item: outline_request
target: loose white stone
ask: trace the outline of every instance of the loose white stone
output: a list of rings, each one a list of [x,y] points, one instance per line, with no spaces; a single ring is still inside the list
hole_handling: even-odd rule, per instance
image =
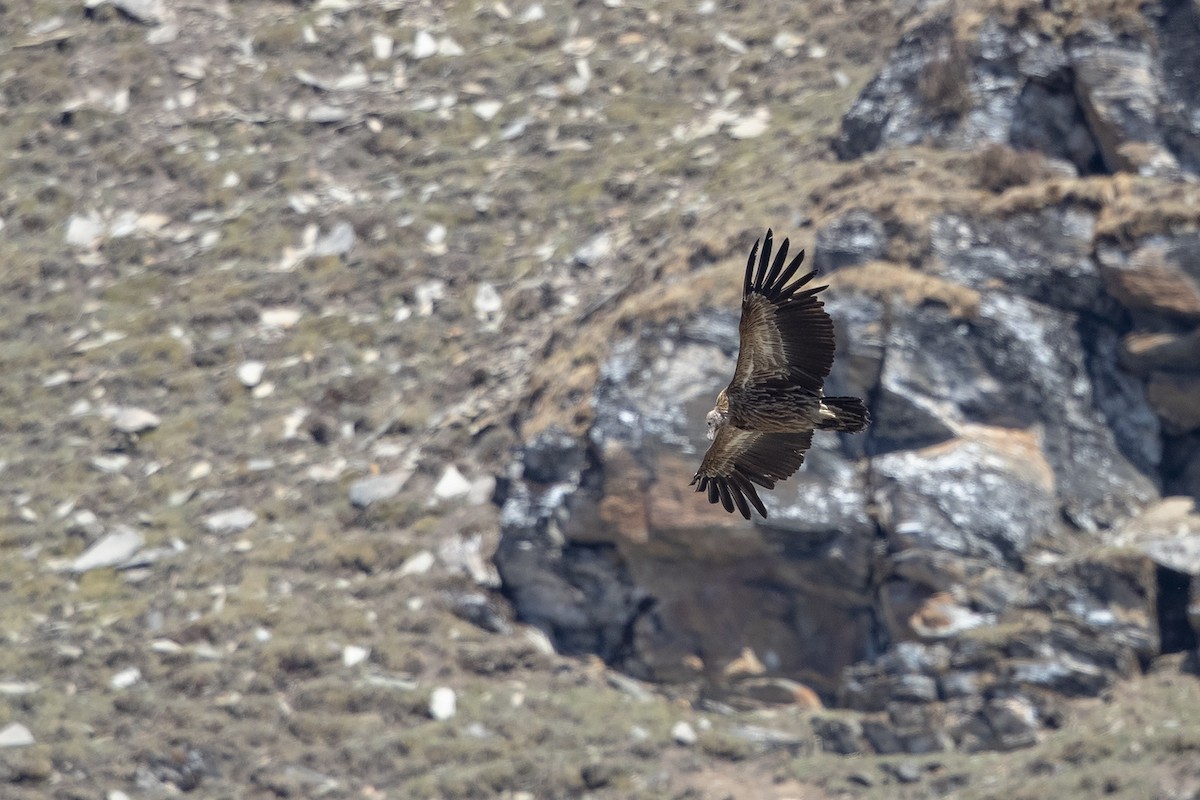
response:
[[[527,8],[520,16],[518,21],[522,23],[526,23],[539,21],[545,18],[545,11],[542,3],[535,3]]]
[[[717,42],[731,51],[738,54],[744,54],[748,52],[748,48],[746,44],[730,35],[722,31],[715,36]]]
[[[151,234],[157,233],[170,222],[170,218],[164,214],[156,212],[146,212],[139,216],[136,223],[139,230],[144,233]]]
[[[35,740],[28,728],[20,723],[14,722],[9,724],[0,730],[0,748],[5,748],[29,746],[35,744]]]
[[[146,41],[150,44],[155,45],[168,44],[173,42],[178,38],[180,31],[180,25],[173,23],[166,23],[153,28],[146,34]]]
[[[467,503],[477,506],[489,502],[494,495],[496,484],[495,477],[491,475],[484,475],[474,480],[471,484],[470,490],[467,494]]]
[[[347,254],[353,249],[357,238],[353,226],[343,220],[334,225],[330,231],[316,240],[312,248],[312,256],[321,257],[330,255],[343,256]]]
[[[418,285],[414,291],[417,307],[417,313],[421,316],[430,316],[433,312],[436,303],[444,298],[445,292],[445,284],[439,280],[431,280]]]
[[[510,123],[503,128],[500,134],[500,138],[504,141],[510,141],[520,137],[525,133],[529,123],[529,119],[523,117]]]
[[[441,224],[434,224],[428,231],[425,238],[427,244],[432,245],[438,245],[443,244],[446,240],[448,232],[446,227]]]
[[[258,385],[261,381],[265,371],[265,363],[258,361],[247,361],[238,366],[237,373],[238,380],[247,388],[252,388]]]
[[[685,746],[690,746],[695,744],[698,738],[696,733],[692,725],[685,721],[679,721],[671,728],[671,738],[678,744]]]
[[[120,690],[126,689],[141,681],[142,675],[139,668],[135,667],[131,667],[117,673],[111,678],[110,683],[112,688]]]
[[[453,689],[444,686],[435,688],[431,695],[429,706],[429,716],[435,720],[442,721],[452,718],[456,713],[456,695]]]
[[[739,140],[759,137],[767,131],[769,124],[769,114],[764,111],[760,111],[751,116],[742,118],[730,126],[728,130],[730,137]]]
[[[333,90],[351,91],[363,88],[369,85],[370,81],[370,76],[361,65],[358,65],[349,72],[341,76],[334,81],[333,86]]]
[[[112,238],[124,238],[132,235],[138,231],[137,222],[138,216],[137,212],[130,210],[126,210],[119,213],[109,226],[109,236]]]
[[[68,221],[67,229],[65,238],[68,245],[81,249],[91,249],[98,245],[105,231],[106,226],[99,216],[94,214],[85,216],[73,215]]]
[[[164,21],[167,12],[162,0],[110,0],[113,5],[130,17],[143,24],[152,25]],[[99,4],[89,0],[89,6]]]
[[[394,41],[392,37],[384,34],[376,34],[372,36],[372,49],[374,58],[381,60],[391,59],[394,47]]]
[[[527,626],[523,630],[523,638],[539,652],[548,656],[552,656],[556,653],[553,644],[546,633],[537,627]]]
[[[789,55],[795,54],[799,47],[804,44],[804,38],[789,31],[779,31],[772,40],[772,44],[774,48]]]
[[[238,507],[211,514],[206,517],[203,523],[206,529],[215,534],[237,533],[247,529],[257,521],[257,515],[252,511],[244,507]]]
[[[365,647],[354,645],[348,645],[343,649],[342,660],[345,667],[352,667],[365,661],[370,655],[370,649]]]
[[[34,693],[40,690],[40,684],[30,681],[6,681],[0,683],[0,695],[13,696],[20,696]]]
[[[437,42],[437,54],[444,57],[455,57],[463,55],[465,51],[457,42],[448,36],[444,36]]]
[[[72,562],[70,569],[75,572],[84,572],[94,569],[120,565],[126,563],[144,546],[145,540],[141,533],[129,527],[121,526],[100,538]]]
[[[477,288],[474,300],[474,307],[476,318],[481,322],[493,322],[502,309],[502,299],[499,293],[493,285],[485,282],[480,284]]]
[[[111,419],[113,427],[117,430],[124,433],[135,434],[155,429],[161,424],[161,417],[145,409],[133,407],[122,407],[115,410]]]
[[[411,54],[414,59],[421,60],[435,55],[438,51],[438,44],[431,34],[426,31],[422,30],[417,32],[412,48]]]
[[[598,233],[574,251],[573,258],[577,265],[590,268],[595,266],[613,252],[613,240],[611,235],[607,233]]]
[[[415,575],[427,573],[431,569],[435,562],[435,557],[433,553],[429,551],[421,551],[405,560],[399,568],[399,575],[404,576]]]
[[[209,64],[209,59],[203,56],[196,55],[183,59],[175,64],[175,70],[178,75],[189,80],[196,81],[201,81],[206,77]]]
[[[188,475],[188,479],[194,481],[200,480],[207,477],[212,474],[213,470],[212,464],[207,461],[199,461],[190,468]]]
[[[434,488],[435,495],[439,498],[445,500],[464,496],[470,492],[472,485],[454,465],[448,465],[443,474]]]
[[[72,526],[94,536],[98,536],[103,531],[103,527],[100,523],[97,515],[89,509],[81,509],[74,514],[71,518]]]
[[[271,327],[285,329],[293,327],[299,320],[301,316],[300,310],[292,308],[280,307],[282,308],[264,309],[260,314],[260,323],[266,327]]]
[[[327,463],[310,465],[306,472],[306,477],[313,482],[322,483],[328,483],[338,480],[345,471],[348,465],[348,461],[344,458],[338,457]]]
[[[485,121],[491,121],[499,112],[503,106],[503,102],[498,100],[490,99],[485,99],[477,102],[472,105],[472,109],[476,116]]]
[[[411,470],[401,469],[387,473],[365,477],[353,482],[349,489],[349,498],[352,505],[359,508],[364,508],[376,502],[389,499],[398,494],[411,475]]]

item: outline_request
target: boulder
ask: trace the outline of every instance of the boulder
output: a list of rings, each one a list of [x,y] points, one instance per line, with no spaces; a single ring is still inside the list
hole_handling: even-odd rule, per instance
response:
[[[1154,372],[1150,377],[1147,389],[1147,397],[1151,406],[1162,421],[1164,429],[1169,433],[1175,435],[1186,434],[1200,430],[1200,373],[1183,375],[1171,373]]]
[[[976,424],[1027,432],[1037,438],[1024,446],[1040,453],[1051,473],[1052,490],[1069,521],[1088,530],[1109,526],[1156,495],[1155,481],[1147,475],[1162,459],[1158,423],[1135,379],[1116,370],[1117,331],[1103,323],[1002,292],[985,293],[975,318],[961,318],[944,306],[927,304],[911,308],[898,307],[887,329],[869,442],[875,452],[901,451],[905,454],[886,462],[888,469],[902,469],[921,447],[948,441],[967,425]]]
[[[1140,316],[1194,324],[1200,320],[1200,267],[1196,261],[1200,256],[1200,232],[1173,236],[1155,235],[1142,238],[1131,248],[1103,244],[1097,251],[1102,276],[1109,291],[1131,311]]]
[[[1157,120],[1161,128],[1163,140],[1184,168],[1193,173],[1200,172],[1200,121],[1194,111],[1200,107],[1200,88],[1194,78],[1200,71],[1200,12],[1195,3],[1175,2],[1149,8],[1147,13],[1156,14],[1156,29],[1162,84],[1157,112]]]
[[[1138,36],[1127,31],[1117,32],[1104,20],[1088,19],[1081,30],[1067,39],[1065,49],[1074,77],[1075,91],[1108,170],[1167,176],[1178,174],[1178,165],[1174,157],[1163,145],[1157,123],[1157,109],[1162,82],[1153,44],[1153,34],[1148,25]]]
[[[1002,14],[984,14],[976,25],[963,25],[949,14],[914,15],[884,68],[869,82],[844,118],[835,147],[841,159],[854,159],[881,148],[903,147],[923,143],[952,148],[968,148],[991,142],[1039,152],[1051,160],[1071,165],[1080,175],[1126,171],[1148,176],[1175,177],[1184,169],[1195,172],[1200,166],[1200,128],[1194,111],[1200,106],[1193,80],[1200,37],[1191,3],[1146,8],[1146,16],[1111,20],[1090,15],[1081,26],[1040,26],[1032,14],[1013,22],[1001,22]]]
[[[1007,751],[1035,745],[1041,722],[1036,705],[1027,697],[1019,693],[1013,693],[991,699],[963,725],[952,733],[960,748],[968,752],[991,750]]]
[[[1134,332],[1127,335],[1121,341],[1120,366],[1132,373],[1146,378],[1151,372],[1168,373],[1184,373],[1195,372],[1200,364],[1200,327],[1187,333],[1167,332]]]
[[[886,255],[889,240],[882,222],[877,216],[863,209],[853,209],[841,215],[822,226],[817,233],[811,265],[823,273],[828,273],[838,269],[881,259]]]
[[[1095,212],[1081,208],[1051,206],[1032,213],[1019,214],[1005,218],[969,216],[957,213],[936,216],[930,223],[930,244],[934,259],[931,267],[936,274],[977,290],[1003,287],[1007,292],[1058,308],[1116,318],[1119,310],[1105,293],[1098,266],[1092,256],[1096,219]]]

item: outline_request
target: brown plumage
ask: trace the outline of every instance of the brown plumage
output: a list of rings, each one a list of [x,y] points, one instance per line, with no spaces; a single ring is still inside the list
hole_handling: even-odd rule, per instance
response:
[[[708,493],[709,501],[751,519],[751,506],[765,518],[768,514],[754,486],[772,489],[799,469],[812,442],[813,429],[857,432],[866,427],[870,417],[860,398],[823,396],[823,384],[832,367],[835,345],[832,321],[817,296],[826,285],[803,289],[816,275],[815,270],[789,283],[802,265],[804,250],[785,266],[789,243],[786,237],[772,261],[773,232],[768,230],[760,254],[757,240],[747,262],[743,290],[739,353],[733,379],[720,393],[706,420],[711,444],[691,484]]]

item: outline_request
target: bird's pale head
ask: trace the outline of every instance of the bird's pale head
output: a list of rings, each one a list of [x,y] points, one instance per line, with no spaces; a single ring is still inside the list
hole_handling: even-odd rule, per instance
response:
[[[706,415],[707,433],[707,437],[710,441],[714,440],[719,428],[726,423],[729,409],[729,405],[726,390],[722,389],[717,396],[714,408]]]
[[[713,408],[706,416],[707,434],[707,438],[711,441],[715,439],[717,432],[726,422],[726,415],[716,408]]]

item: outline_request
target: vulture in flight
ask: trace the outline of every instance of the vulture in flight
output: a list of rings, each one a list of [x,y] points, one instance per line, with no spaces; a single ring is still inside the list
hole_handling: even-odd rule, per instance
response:
[[[768,229],[760,254],[757,240],[747,262],[743,289],[738,360],[731,383],[717,395],[716,404],[706,417],[710,445],[691,483],[697,492],[707,491],[709,501],[751,519],[751,506],[764,518],[768,515],[754,485],[769,489],[798,471],[811,444],[814,429],[857,433],[865,428],[870,418],[863,401],[855,397],[825,397],[822,386],[834,359],[835,343],[832,321],[817,296],[826,286],[804,288],[816,275],[815,269],[790,283],[804,259],[802,250],[785,266],[789,243],[786,237],[772,261],[773,233]]]

